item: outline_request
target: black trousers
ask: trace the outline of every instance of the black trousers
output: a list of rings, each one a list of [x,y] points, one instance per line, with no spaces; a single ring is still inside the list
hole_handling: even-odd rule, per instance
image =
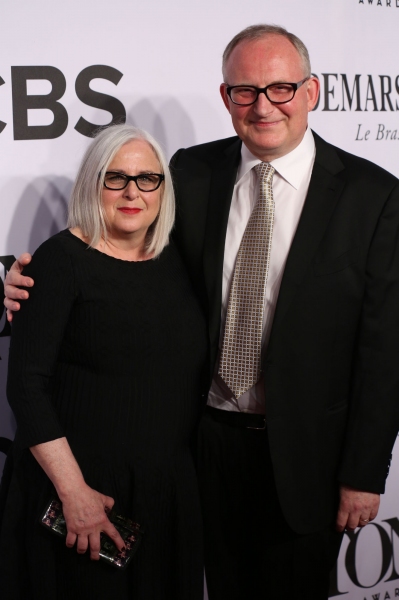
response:
[[[275,486],[266,430],[249,429],[216,420],[214,409],[204,414],[199,430],[198,467],[205,533],[205,563],[209,600],[293,600],[324,600],[328,599],[329,575],[337,559],[342,538],[333,528],[308,535],[299,535],[290,528],[282,514]]]

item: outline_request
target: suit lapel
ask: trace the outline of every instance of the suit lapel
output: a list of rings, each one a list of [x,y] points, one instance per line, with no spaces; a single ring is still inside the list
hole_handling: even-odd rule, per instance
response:
[[[219,338],[222,291],[223,262],[226,232],[230,207],[241,151],[241,141],[237,138],[224,152],[222,158],[218,156],[212,164],[212,170],[208,205],[203,262],[204,274],[208,296],[209,308],[209,330],[212,350],[216,351]]]
[[[334,148],[325,142],[314,133],[316,144],[316,157],[308,192],[302,213],[286,263],[275,314],[269,348],[272,341],[272,337],[281,324],[310,265],[327,228],[331,216],[344,186],[344,181],[336,176],[344,167]]]

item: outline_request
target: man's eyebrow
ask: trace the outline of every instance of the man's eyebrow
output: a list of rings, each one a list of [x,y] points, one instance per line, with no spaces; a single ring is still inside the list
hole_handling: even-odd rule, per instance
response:
[[[226,84],[229,87],[234,87],[238,86],[247,87],[255,87],[259,89],[263,89],[263,87],[267,87],[270,85],[276,85],[281,84],[292,83],[292,82],[285,80],[277,80],[270,83],[269,83],[261,88],[252,83],[240,83],[232,85]]]

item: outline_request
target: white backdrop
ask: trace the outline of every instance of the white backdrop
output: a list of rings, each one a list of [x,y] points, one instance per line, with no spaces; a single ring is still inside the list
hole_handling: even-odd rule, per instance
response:
[[[149,130],[162,144],[169,157],[180,147],[229,136],[234,133],[218,92],[221,76],[220,63],[223,49],[232,36],[247,25],[263,22],[283,25],[303,39],[309,48],[313,71],[322,81],[319,106],[310,116],[311,126],[323,137],[349,151],[372,160],[399,176],[399,0],[253,0],[249,3],[241,0],[181,0],[136,2],[125,0],[71,0],[64,2],[53,0],[13,0],[0,6],[0,144],[1,148],[0,191],[0,286],[12,257],[26,250],[33,251],[45,239],[64,226],[68,197],[79,160],[90,139],[82,131],[110,122],[112,116],[126,116],[127,121]],[[332,596],[357,600],[399,597],[399,451],[395,451],[387,489],[376,524],[344,539]],[[13,438],[14,423],[6,401],[5,386],[9,332],[0,307],[0,438]]]

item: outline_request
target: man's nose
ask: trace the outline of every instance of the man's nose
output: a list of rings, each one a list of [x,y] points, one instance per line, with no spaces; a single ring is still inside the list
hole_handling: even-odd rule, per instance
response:
[[[261,113],[263,114],[267,114],[273,111],[274,107],[274,104],[270,102],[266,95],[266,94],[265,90],[264,92],[260,92],[256,101],[253,106],[255,111],[259,114]]]

